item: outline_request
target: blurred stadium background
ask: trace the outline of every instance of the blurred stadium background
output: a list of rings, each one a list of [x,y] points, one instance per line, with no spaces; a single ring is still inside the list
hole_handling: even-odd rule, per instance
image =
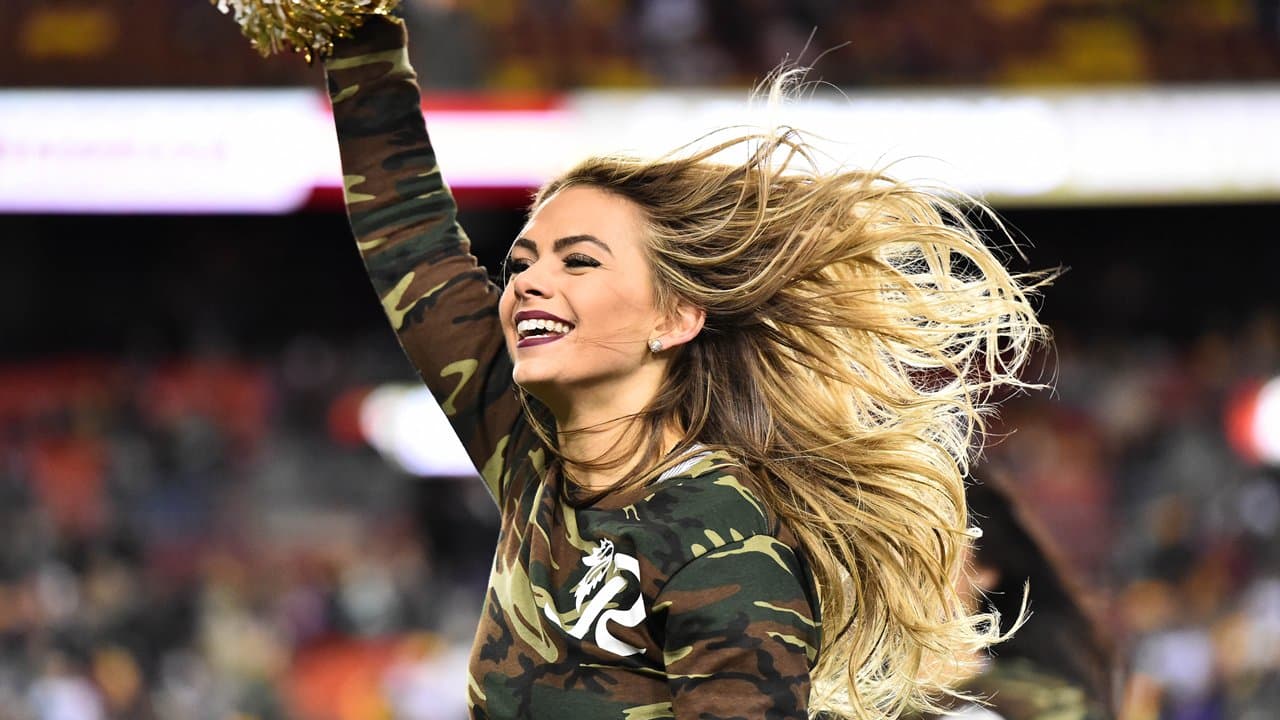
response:
[[[228,19],[202,0],[6,0],[0,7],[0,720],[132,718],[459,719],[466,661],[497,523],[487,495],[456,461],[454,442],[420,394],[363,274],[345,220],[321,74],[295,57],[258,58]],[[743,117],[746,90],[785,57],[809,62],[829,85],[793,109],[867,162],[892,161],[909,176],[939,177],[989,199],[1027,249],[1025,268],[1068,267],[1042,303],[1057,344],[1041,365],[1056,375],[1056,392],[1011,400],[1001,422],[1010,429],[974,473],[1007,471],[1066,556],[1131,672],[1124,703],[1127,720],[1273,719],[1280,702],[1280,240],[1280,3],[1276,0],[407,0],[405,10],[446,174],[455,183],[478,256],[492,267],[518,229],[529,185],[593,145],[662,148],[688,138],[690,127]]]

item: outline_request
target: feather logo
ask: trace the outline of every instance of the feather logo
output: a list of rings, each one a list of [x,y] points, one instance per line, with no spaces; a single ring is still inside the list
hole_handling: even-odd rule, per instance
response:
[[[638,593],[629,608],[617,608],[612,603],[630,586],[639,587],[639,563],[633,556],[615,552],[614,542],[603,538],[597,547],[581,559],[587,571],[583,577],[572,589],[575,607],[571,614],[560,614],[550,602],[543,604],[544,615],[573,638],[583,639],[591,632],[597,646],[601,649],[619,656],[639,654],[643,649],[618,640],[609,630],[608,623],[629,628],[636,627],[645,619],[646,613],[643,594]]]
[[[614,564],[614,546],[611,540],[604,539],[596,549],[589,555],[583,558],[583,564],[589,568],[587,573],[573,589],[575,597],[575,609],[580,610],[585,600],[608,575]]]

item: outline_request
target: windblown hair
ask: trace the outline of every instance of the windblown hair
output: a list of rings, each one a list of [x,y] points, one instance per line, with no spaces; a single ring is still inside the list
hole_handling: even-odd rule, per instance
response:
[[[873,171],[819,172],[812,147],[793,129],[748,133],[654,161],[614,156],[587,159],[539,191],[534,209],[566,187],[589,186],[626,198],[643,210],[658,307],[672,311],[681,300],[706,311],[705,327],[694,340],[676,349],[664,387],[635,423],[640,462],[628,482],[644,482],[701,448],[725,449],[753,476],[766,504],[796,534],[815,577],[824,629],[810,705],[859,719],[895,717],[903,711],[935,709],[963,660],[999,637],[998,621],[989,614],[969,615],[955,588],[968,544],[964,481],[997,389],[1028,387],[1017,375],[1037,342],[1047,337],[1028,296],[1050,278],[1044,273],[1011,275],[965,212],[981,205],[914,188]],[[664,426],[683,433],[676,452],[666,456],[661,445]],[[728,152],[745,154],[745,162],[722,161]]]

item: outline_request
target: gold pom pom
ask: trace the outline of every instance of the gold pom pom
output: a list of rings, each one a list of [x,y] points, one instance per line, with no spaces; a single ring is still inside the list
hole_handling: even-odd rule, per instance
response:
[[[362,24],[368,15],[387,15],[399,4],[400,0],[211,0],[221,13],[232,13],[243,33],[264,58],[285,49],[302,53],[309,64],[315,59],[328,57],[332,53],[334,40],[347,37]]]

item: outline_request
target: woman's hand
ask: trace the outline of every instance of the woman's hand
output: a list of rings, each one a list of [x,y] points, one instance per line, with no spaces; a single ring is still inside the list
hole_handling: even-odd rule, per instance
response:
[[[255,49],[265,57],[287,50],[302,53],[309,64],[332,55],[334,40],[347,38],[371,15],[389,15],[395,10],[401,0],[291,0],[287,2],[270,2],[266,0],[209,0],[224,14],[231,14]]]

